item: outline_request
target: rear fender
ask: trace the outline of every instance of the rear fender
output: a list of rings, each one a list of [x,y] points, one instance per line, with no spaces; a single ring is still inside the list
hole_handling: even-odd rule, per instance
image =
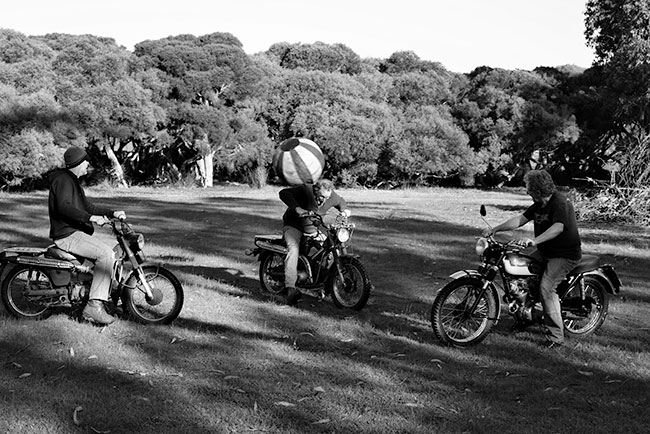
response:
[[[610,265],[604,265],[595,270],[590,271],[583,274],[584,275],[590,275],[595,277],[603,282],[605,286],[607,291],[611,294],[618,294],[620,291],[621,283],[619,278],[613,267]]]

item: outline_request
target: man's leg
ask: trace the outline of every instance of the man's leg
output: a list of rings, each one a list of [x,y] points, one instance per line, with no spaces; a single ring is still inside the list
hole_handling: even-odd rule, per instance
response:
[[[564,331],[559,296],[556,291],[557,287],[566,276],[568,272],[574,268],[578,261],[561,258],[551,258],[548,261],[540,283],[540,291],[541,299],[544,311],[544,323],[546,330],[546,337],[548,341],[560,344],[564,343]]]
[[[89,302],[84,311],[84,315],[88,315],[92,319],[98,322],[106,324],[113,322],[113,318],[105,312],[103,302],[108,300],[114,263],[114,252],[109,246],[97,239],[83,232],[77,231],[65,238],[55,241],[55,245],[64,250],[84,257],[93,260],[95,263],[89,297]]]
[[[284,226],[283,230],[283,234],[288,250],[285,260],[285,287],[288,291],[287,296],[287,300],[289,304],[293,304],[297,301],[297,297],[299,294],[295,289],[297,278],[297,271],[300,241],[302,237],[302,231],[299,230],[290,226]]]

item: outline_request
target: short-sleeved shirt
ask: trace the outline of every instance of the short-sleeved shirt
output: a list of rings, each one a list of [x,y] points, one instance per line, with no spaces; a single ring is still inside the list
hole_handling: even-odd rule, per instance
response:
[[[535,236],[539,236],[556,223],[562,223],[564,227],[563,231],[556,237],[548,241],[538,244],[537,248],[544,257],[549,258],[563,258],[577,260],[581,259],[581,243],[578,231],[576,216],[573,206],[562,193],[555,191],[546,205],[535,203],[528,208],[524,213],[524,217],[534,222],[534,232]]]

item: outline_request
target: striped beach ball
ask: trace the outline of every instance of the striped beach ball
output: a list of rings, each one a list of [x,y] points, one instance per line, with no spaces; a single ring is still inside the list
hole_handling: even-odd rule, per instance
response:
[[[322,151],[316,143],[308,139],[293,137],[282,142],[275,151],[273,158],[273,166],[277,175],[284,181],[291,185],[299,185],[307,183],[315,183],[320,177],[324,168],[324,157]]]

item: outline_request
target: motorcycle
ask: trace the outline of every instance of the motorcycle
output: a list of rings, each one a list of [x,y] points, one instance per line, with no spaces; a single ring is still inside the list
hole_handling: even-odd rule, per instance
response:
[[[482,260],[478,269],[457,271],[450,276],[453,280],[446,284],[435,297],[431,312],[431,322],[434,333],[442,343],[458,347],[468,347],[480,343],[488,334],[500,318],[501,310],[497,277],[501,276],[503,299],[509,313],[521,324],[542,323],[543,313],[540,300],[539,285],[544,266],[543,259],[516,241],[500,242],[490,235],[477,240],[476,252]],[[585,336],[596,332],[602,325],[607,315],[609,303],[608,294],[619,294],[621,283],[612,265],[600,265],[598,256],[583,255],[579,263],[557,287],[565,331],[569,336]],[[483,204],[479,210],[485,224],[486,210]]]
[[[323,299],[329,294],[334,304],[340,308],[362,309],[368,301],[372,286],[366,270],[358,256],[348,252],[347,247],[355,228],[354,223],[350,222],[345,214],[339,214],[331,225],[324,224],[322,216],[311,212],[309,216],[317,230],[314,236],[302,236],[298,264],[298,278],[296,287],[300,293]],[[276,295],[286,294],[284,283],[284,262],[287,252],[286,242],[281,234],[271,235],[255,235],[254,242],[256,247],[245,252],[250,256],[258,256],[260,285],[264,290]]]
[[[53,244],[47,247],[14,247],[5,249],[0,255],[0,263],[8,270],[0,288],[2,302],[9,313],[16,318],[43,319],[57,309],[71,308],[74,316],[80,317],[83,308],[88,300],[89,291],[93,276],[94,262],[69,253]],[[123,310],[139,323],[148,324],[169,324],[179,315],[184,301],[184,295],[181,283],[171,271],[159,265],[146,261],[143,251],[145,237],[140,233],[136,233],[125,220],[110,219],[108,224],[117,242],[114,250],[116,260],[112,275],[110,301],[106,303],[108,312],[119,312],[118,303],[122,302]]]

